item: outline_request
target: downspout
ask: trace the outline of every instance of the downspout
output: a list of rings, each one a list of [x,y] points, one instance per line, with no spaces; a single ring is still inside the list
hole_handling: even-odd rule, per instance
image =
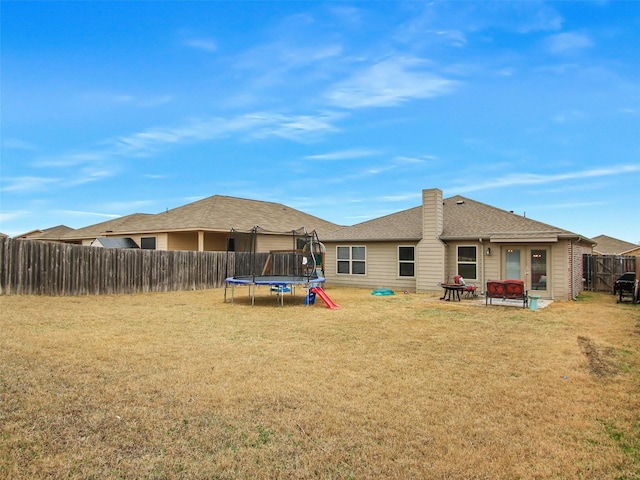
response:
[[[485,280],[485,253],[484,242],[482,238],[479,238],[480,245],[481,247],[480,251],[481,261],[480,281],[481,285],[481,292],[484,293],[482,286],[486,284]]]
[[[570,274],[570,290],[571,300],[575,300],[574,289],[575,262],[574,253],[574,240],[570,241],[570,263],[571,267]]]

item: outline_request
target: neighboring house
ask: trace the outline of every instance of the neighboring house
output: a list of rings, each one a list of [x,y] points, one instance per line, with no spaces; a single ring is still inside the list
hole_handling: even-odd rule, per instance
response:
[[[67,226],[63,225],[57,226],[42,230],[34,230],[17,236],[14,238],[21,239],[35,240],[50,241],[60,241],[63,236],[73,231],[73,229]]]
[[[250,200],[216,195],[158,214],[134,214],[75,230],[64,236],[61,241],[86,245],[90,245],[99,238],[129,238],[143,249],[207,251],[226,251],[232,229],[246,233],[258,225],[266,235],[261,235],[262,243],[257,249],[264,251],[292,248],[291,238],[282,234],[304,226],[309,231],[316,230],[319,235],[337,229],[337,225],[278,203]],[[235,248],[241,250],[244,246],[235,244]]]
[[[594,254],[603,255],[623,255],[640,256],[640,246],[632,243],[621,240],[605,235],[600,235],[592,239],[598,244],[594,248]]]
[[[417,207],[348,227],[342,227],[320,238],[327,248],[325,266],[326,280],[333,285],[396,289],[421,292],[438,290],[440,282],[452,282],[455,274],[461,274],[468,283],[476,283],[483,292],[487,280],[508,279],[523,279],[527,289],[545,298],[568,300],[573,298],[583,289],[582,272],[582,254],[592,253],[593,241],[580,235],[460,196],[451,197],[443,201],[442,192],[436,188],[422,191],[422,205]]]

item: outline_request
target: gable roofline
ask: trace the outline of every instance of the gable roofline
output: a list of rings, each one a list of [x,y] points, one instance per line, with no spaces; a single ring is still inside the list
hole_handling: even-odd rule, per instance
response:
[[[444,199],[444,228],[440,239],[444,241],[466,239],[484,240],[497,242],[518,241],[557,241],[561,239],[590,240],[579,234],[502,209],[458,195]]]
[[[74,230],[72,228],[62,224],[60,225],[44,229],[36,229],[16,236],[13,238],[22,239],[53,240],[57,240],[63,237]]]
[[[352,226],[344,226],[329,233],[322,236],[321,240],[329,242],[336,241],[369,242],[401,241],[414,242],[419,242],[422,238],[422,207],[418,206],[359,223]]]
[[[593,241],[581,235],[477,201],[461,196],[454,196],[443,199],[443,231],[439,239],[446,242],[452,241],[535,242],[556,242],[561,239],[567,239],[593,244]],[[333,242],[340,241],[379,242],[392,241],[419,241],[423,238],[422,217],[423,205],[369,220],[349,227],[342,227],[323,237],[323,241]]]
[[[593,238],[596,243],[597,241],[597,248],[594,248],[595,251],[602,254],[623,254],[626,252],[632,251],[638,248],[640,246],[629,242],[605,235],[599,235]]]
[[[193,231],[216,232],[228,232],[233,228],[240,230],[249,230],[257,224],[269,231],[278,232],[291,231],[293,226],[303,225],[310,230],[330,231],[336,229],[338,225],[280,203],[260,201],[220,195],[215,195],[156,214],[134,214],[79,229],[64,238],[66,240],[88,239],[107,235],[130,235],[170,233]]]

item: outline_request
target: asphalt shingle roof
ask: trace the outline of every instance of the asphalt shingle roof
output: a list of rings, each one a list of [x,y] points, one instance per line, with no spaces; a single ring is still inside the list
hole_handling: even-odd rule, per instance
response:
[[[549,236],[579,236],[572,232],[556,227],[495,207],[460,196],[454,196],[444,200],[444,228],[441,238],[488,238],[504,236],[511,238],[529,238]]]
[[[107,232],[121,235],[126,234],[198,230],[209,231],[228,231],[233,230],[248,231],[257,225],[263,229],[274,232],[286,232],[303,227],[310,231],[324,232],[334,230],[338,225],[278,203],[252,200],[216,195],[158,214],[135,214],[79,229],[72,233],[64,239],[78,239],[102,236]]]
[[[442,240],[490,238],[518,238],[522,239],[567,236],[580,236],[574,233],[510,212],[460,196],[455,196],[443,200],[443,232],[441,236]],[[422,239],[422,205],[348,227],[342,227],[322,237],[322,241],[355,241],[418,240]]]
[[[38,230],[19,235],[16,237],[19,238],[24,237],[29,239],[48,240],[58,240],[71,232],[73,232],[73,228],[63,225],[59,225],[54,227],[53,227],[42,230]]]
[[[619,255],[639,247],[638,245],[605,235],[600,235],[592,239],[598,244],[593,250],[604,255]]]

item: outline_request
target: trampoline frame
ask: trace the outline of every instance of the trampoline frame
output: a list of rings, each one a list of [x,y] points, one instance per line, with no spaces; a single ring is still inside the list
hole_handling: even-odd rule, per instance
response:
[[[307,289],[321,285],[325,283],[324,271],[319,268],[316,262],[316,254],[325,253],[324,246],[319,240],[315,230],[309,233],[304,227],[300,229],[287,232],[269,232],[256,226],[249,232],[238,232],[232,228],[231,235],[237,233],[250,236],[245,245],[250,256],[249,269],[244,271],[244,275],[229,276],[225,279],[224,296],[224,302],[227,303],[227,288],[231,285],[231,303],[234,303],[236,285],[245,285],[249,287],[249,293],[251,297],[251,305],[255,304],[256,287],[263,286],[271,286],[270,291],[276,290],[279,305],[284,305],[284,295],[286,287],[290,287],[291,294],[294,295],[296,285],[302,285]],[[302,264],[287,272],[280,272],[280,274],[265,274],[266,265],[271,261],[271,256],[261,270],[255,259],[257,253],[257,237],[262,233],[267,234],[278,233],[282,235],[291,235],[293,249],[285,252],[295,254],[302,255]],[[267,253],[283,253],[283,251],[272,251]]]
[[[229,277],[225,280],[224,301],[226,304],[227,298],[227,287],[231,284],[231,303],[234,304],[235,290],[235,285],[245,285],[249,287],[249,291],[252,307],[255,303],[255,291],[257,286],[263,286],[278,287],[277,294],[278,305],[284,306],[284,289],[289,286],[293,296],[295,293],[295,285],[302,285],[307,289],[323,284],[325,281],[325,277],[311,276],[312,277],[302,276],[272,275],[259,276]]]

